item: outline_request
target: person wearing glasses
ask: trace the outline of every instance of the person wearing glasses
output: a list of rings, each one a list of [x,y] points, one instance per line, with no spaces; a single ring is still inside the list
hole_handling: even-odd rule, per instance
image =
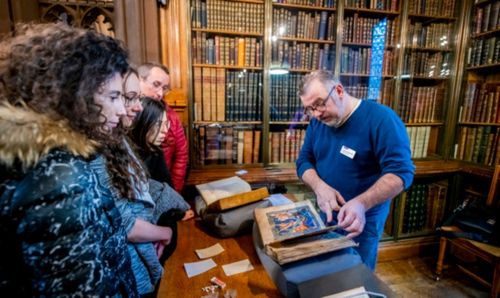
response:
[[[123,77],[124,101],[126,111],[126,115],[121,118],[121,124],[126,128],[130,128],[138,113],[140,113],[143,109],[141,102],[142,93],[141,93],[139,77],[138,73],[136,69],[131,67]]]
[[[121,145],[129,156],[128,169],[132,178],[127,180],[127,184],[131,186],[133,195],[121,196],[114,187],[110,187],[111,192],[115,193],[115,203],[120,213],[123,225],[127,234],[127,251],[131,259],[131,265],[137,286],[137,290],[140,295],[153,295],[163,274],[163,267],[159,260],[163,252],[163,248],[169,244],[172,238],[173,230],[169,227],[161,226],[156,224],[161,213],[167,211],[159,200],[169,201],[174,200],[173,195],[180,197],[173,189],[166,197],[151,192],[149,178],[140,159],[134,149],[133,142],[123,135]],[[124,104],[126,113],[120,118],[120,124],[123,129],[130,130],[135,120],[143,110],[141,99],[140,84],[138,74],[132,67],[124,74],[122,83]],[[109,146],[109,150],[113,152],[122,148]],[[179,199],[187,205],[182,198]],[[102,181],[105,185],[108,181]]]
[[[182,124],[179,117],[174,110],[167,107],[167,117],[170,123],[170,128],[166,137],[161,146],[174,188],[180,194],[184,186],[188,162],[188,145]],[[164,65],[153,63],[147,63],[138,67],[141,91],[144,96],[150,97],[161,102],[164,96],[170,91],[170,79],[168,70]]]
[[[319,70],[305,76],[300,85],[298,94],[304,106],[304,113],[312,118],[307,129],[303,146],[296,162],[297,174],[316,194],[318,207],[325,213],[328,224],[338,224],[348,236],[360,244],[356,249],[364,262],[371,270],[375,269],[379,241],[389,212],[390,200],[402,191],[410,186],[414,178],[415,167],[411,159],[409,139],[404,124],[394,111],[387,107],[374,102],[361,100],[346,93],[345,89],[331,71]]]

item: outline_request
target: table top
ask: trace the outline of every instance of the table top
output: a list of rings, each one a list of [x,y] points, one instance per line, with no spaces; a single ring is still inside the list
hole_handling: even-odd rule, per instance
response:
[[[176,250],[165,264],[165,272],[159,286],[158,297],[201,297],[208,294],[202,291],[202,287],[211,286],[210,279],[215,276],[227,284],[225,289],[235,289],[238,297],[283,297],[267,274],[260,262],[253,246],[251,234],[244,235],[232,238],[221,239],[210,235],[202,230],[202,222],[195,219],[180,221],[178,225],[178,241]],[[212,258],[217,266],[202,274],[188,278],[183,263],[200,261],[194,250],[211,246],[217,243],[221,244],[225,251]],[[227,264],[248,258],[255,270],[230,276],[226,276],[221,266]]]
[[[236,289],[238,298],[245,297],[283,297],[278,290],[260,262],[254,248],[251,234],[222,239],[211,235],[203,230],[203,223],[197,219],[192,219],[187,221],[179,221],[178,226],[178,238],[177,247],[175,251],[165,264],[165,272],[159,286],[158,297],[201,297],[208,294],[201,289],[211,285],[210,279],[215,276],[227,284],[222,294],[229,289]],[[375,292],[383,293],[388,297],[394,296],[393,292],[365,266],[361,264],[350,269],[319,278],[315,280],[302,283],[299,287],[302,297],[320,297],[325,295],[339,292],[364,285],[366,289]],[[209,247],[218,243],[225,249],[222,253],[211,258],[218,266],[189,279],[184,268],[184,263],[200,261],[194,250]],[[250,271],[230,276],[226,276],[221,266],[244,259],[248,259],[255,269]]]

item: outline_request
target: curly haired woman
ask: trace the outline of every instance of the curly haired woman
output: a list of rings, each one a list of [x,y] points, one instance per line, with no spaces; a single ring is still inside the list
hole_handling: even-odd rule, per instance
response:
[[[60,24],[20,25],[13,36],[0,42],[0,240],[0,293],[14,296],[137,296],[137,289],[126,248],[126,235],[111,192],[101,181],[110,180],[123,197],[133,197],[133,191],[126,181],[130,181],[128,153],[119,145],[122,135],[116,128],[120,118],[126,114],[122,98],[122,76],[128,68],[127,53],[117,41],[94,32],[71,28]]]

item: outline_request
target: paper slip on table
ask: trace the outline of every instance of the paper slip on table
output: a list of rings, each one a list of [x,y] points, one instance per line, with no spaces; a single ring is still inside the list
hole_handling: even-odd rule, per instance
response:
[[[203,231],[201,226],[203,223],[195,219],[180,221],[178,225],[178,238],[177,247],[175,251],[165,264],[165,271],[159,287],[158,297],[201,297],[207,294],[201,289],[211,285],[210,279],[215,276],[227,284],[225,289],[236,289],[238,298],[249,297],[282,297],[263,267],[260,262],[253,246],[251,233],[231,238],[221,239],[210,235]],[[200,261],[194,250],[209,247],[218,243],[225,249],[222,253],[211,258],[218,266],[202,274],[188,278],[184,268],[184,263]],[[230,276],[226,276],[221,266],[244,259],[248,259],[255,269],[250,271]],[[223,297],[224,289],[222,293],[219,297]]]

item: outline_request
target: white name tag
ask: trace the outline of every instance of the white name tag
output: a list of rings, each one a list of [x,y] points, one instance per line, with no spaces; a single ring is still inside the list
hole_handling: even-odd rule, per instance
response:
[[[354,150],[343,145],[340,151],[340,153],[347,157],[351,159],[353,159],[356,153]]]

